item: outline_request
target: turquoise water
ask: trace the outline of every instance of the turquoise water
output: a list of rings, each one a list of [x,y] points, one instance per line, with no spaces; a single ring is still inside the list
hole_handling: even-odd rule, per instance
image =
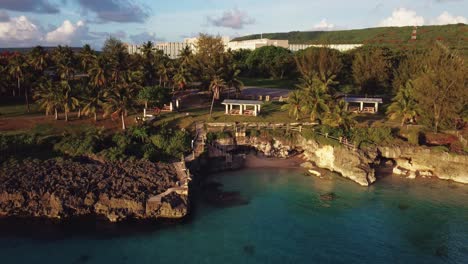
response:
[[[211,206],[201,200],[197,201],[193,216],[187,222],[168,225],[131,224],[115,226],[89,224],[85,227],[63,224],[58,227],[37,224],[32,228],[23,223],[19,224],[1,222],[0,245],[0,263],[320,263],[468,263],[468,186],[436,180],[421,180],[411,181],[393,177],[384,178],[377,184],[369,188],[364,188],[342,178],[319,179],[314,177],[305,177],[301,171],[263,169],[224,173],[216,176],[212,179],[222,183],[225,191],[240,191],[242,196],[249,201],[246,205],[221,208]],[[338,197],[332,201],[321,201],[320,194],[334,192]]]

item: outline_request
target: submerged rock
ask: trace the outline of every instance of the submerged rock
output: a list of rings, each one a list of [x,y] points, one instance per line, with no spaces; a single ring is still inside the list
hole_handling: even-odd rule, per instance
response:
[[[336,199],[337,197],[335,193],[331,192],[332,193],[328,193],[320,195],[320,199],[323,201],[332,201]]]

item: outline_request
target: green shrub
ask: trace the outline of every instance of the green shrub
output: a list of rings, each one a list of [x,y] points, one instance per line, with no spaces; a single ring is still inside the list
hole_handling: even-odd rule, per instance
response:
[[[394,138],[392,129],[388,127],[373,127],[369,128],[354,128],[352,131],[352,140],[355,144],[359,146],[363,146],[377,144],[381,145],[390,143],[396,138]]]
[[[76,132],[72,134],[65,134],[58,143],[55,144],[53,148],[54,150],[67,155],[74,156],[80,156],[94,154],[98,153],[103,140],[102,131],[97,129],[86,129],[88,130]]]
[[[128,158],[128,157],[121,148],[117,147],[110,147],[100,152],[99,155],[103,157],[107,160],[115,162],[116,161],[123,161]]]

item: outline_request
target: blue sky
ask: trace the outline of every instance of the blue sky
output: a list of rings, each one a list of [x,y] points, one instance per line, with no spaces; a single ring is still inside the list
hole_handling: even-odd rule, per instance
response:
[[[317,0],[167,0],[33,0],[0,0],[0,47],[43,45],[67,45],[80,46],[88,42],[98,49],[109,35],[116,36],[126,42],[137,43],[148,40],[159,41],[179,41],[186,37],[194,36],[201,32],[213,34],[227,35],[232,37],[255,33],[292,31],[349,29],[382,26],[394,26],[463,23],[467,23],[468,11],[468,0],[398,0],[376,1],[363,0],[357,1]]]

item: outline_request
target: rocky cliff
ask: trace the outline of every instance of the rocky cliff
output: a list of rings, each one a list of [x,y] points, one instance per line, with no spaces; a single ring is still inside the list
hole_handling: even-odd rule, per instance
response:
[[[0,171],[0,216],[12,216],[62,218],[92,214],[101,215],[114,222],[129,218],[144,219],[163,217],[178,218],[187,215],[188,197],[184,195],[172,194],[162,198],[160,204],[148,206],[147,202],[151,196],[162,193],[169,188],[176,186],[177,176],[174,166],[170,164],[137,161],[121,163],[101,163],[89,161],[53,160],[46,161],[26,161],[16,164],[5,164]]]
[[[395,161],[394,173],[409,177],[409,178],[422,177],[435,177],[446,180],[451,180],[462,183],[468,184],[468,156],[436,151],[427,148],[419,147],[406,147],[395,146],[391,147],[378,147],[378,155],[384,158],[391,159]]]
[[[273,157],[285,158],[296,152],[302,152],[304,157],[308,161],[313,162],[316,166],[336,172],[347,178],[363,186],[368,186],[376,181],[375,167],[387,160],[392,161],[394,167],[393,172],[399,174],[412,178],[419,177],[435,177],[446,180],[451,180],[462,183],[468,183],[468,156],[435,151],[430,148],[406,146],[376,147],[363,150],[352,150],[338,144],[332,145],[320,144],[314,140],[307,140],[300,136],[294,144],[284,142],[278,139],[266,140],[254,137],[242,140],[242,144],[249,145],[261,152],[266,156]]]

